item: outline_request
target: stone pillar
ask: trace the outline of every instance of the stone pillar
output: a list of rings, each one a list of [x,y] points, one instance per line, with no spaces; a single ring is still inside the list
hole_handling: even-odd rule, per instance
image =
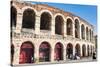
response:
[[[54,47],[52,47],[51,50],[51,62],[54,62]]]
[[[66,47],[64,47],[63,52],[63,60],[66,61]]]
[[[85,36],[85,40],[87,40],[86,35],[86,26],[85,28],[85,32],[84,30],[85,34],[84,33]]]
[[[36,16],[35,27],[35,34],[39,34],[40,32],[40,15],[38,13]]]
[[[88,56],[88,53],[87,48],[88,50],[87,44],[85,44],[86,48],[86,56]]]
[[[72,23],[72,34],[75,39],[75,23]]]
[[[36,63],[40,62],[39,61],[39,49],[38,45],[35,45],[34,57],[35,64]]]
[[[66,37],[67,36],[66,33],[67,35],[66,30],[66,22],[64,20],[64,30],[63,28],[64,32],[63,36]]]
[[[55,35],[55,20],[56,19],[52,18],[51,25],[51,35]]]
[[[15,65],[19,64],[20,52],[20,48],[19,44],[16,44],[14,50],[14,55],[13,64]]]
[[[80,56],[82,57],[83,56],[82,51],[82,45],[80,45]]]
[[[92,29],[91,41],[93,42],[93,31]]]
[[[82,34],[81,29],[81,23],[80,26],[80,30],[79,28],[80,33],[80,39],[82,39],[82,35],[81,34]]]
[[[17,13],[16,26],[16,33],[20,33],[21,32],[22,24],[23,15],[20,11],[19,13]]]
[[[90,28],[88,34],[89,34],[88,37],[89,42],[90,40]]]
[[[73,45],[73,56],[75,56],[75,45]]]

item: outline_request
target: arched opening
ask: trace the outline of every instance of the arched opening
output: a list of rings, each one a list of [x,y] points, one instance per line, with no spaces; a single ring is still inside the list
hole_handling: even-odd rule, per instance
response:
[[[72,28],[73,30],[72,25],[72,20],[71,19],[67,19],[67,26],[66,24],[67,28],[66,26],[67,30],[66,28],[67,32],[67,35],[72,35]]]
[[[86,35],[88,41],[88,27],[86,27]]]
[[[60,15],[56,16],[55,21],[55,34],[57,34],[62,35],[63,33],[63,29],[64,25],[63,27],[63,21],[64,21],[62,17],[63,16],[58,16]]]
[[[86,48],[85,44],[83,45],[82,46],[82,54],[84,58],[86,55]]]
[[[87,45],[87,53],[89,57],[89,45]]]
[[[90,53],[89,50],[89,45],[87,45],[87,56],[91,55],[88,53]]]
[[[82,39],[85,39],[85,28],[83,24],[81,26],[81,33]]]
[[[39,48],[39,61],[41,62],[45,62],[50,61],[50,56],[51,54],[50,49],[51,51],[50,44],[47,42],[42,42]]]
[[[73,55],[73,45],[70,43],[68,44],[67,45],[66,53],[67,51],[66,55],[67,53],[66,57],[67,56],[66,58],[68,59],[72,59]]]
[[[22,28],[33,29],[35,29],[35,13],[31,8],[30,10],[29,8],[25,10],[23,14],[23,15]]]
[[[54,59],[58,61],[61,60],[63,60],[63,45],[61,43],[57,43],[55,46],[55,47],[54,51],[55,49]]]
[[[75,54],[78,56],[80,56],[80,45],[78,44],[76,44],[75,49]]]
[[[79,22],[76,18],[75,23],[75,38],[79,38],[80,29]]]
[[[11,14],[10,12],[11,16],[11,27],[16,27],[16,23],[17,15],[17,11],[15,7],[11,6]]]
[[[45,12],[41,14],[40,25],[40,30],[51,30],[51,15],[47,12]]]
[[[11,48],[11,65],[13,63],[14,55],[14,45],[12,43]]]
[[[32,43],[33,42],[27,41],[23,43],[22,44],[20,50],[20,55],[19,62],[20,64],[27,63],[34,63],[34,47]]]

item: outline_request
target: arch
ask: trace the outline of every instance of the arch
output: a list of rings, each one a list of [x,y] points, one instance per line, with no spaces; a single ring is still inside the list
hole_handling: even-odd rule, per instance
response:
[[[67,17],[66,29],[67,27],[66,31],[67,29],[67,35],[72,35],[72,29],[73,31],[72,23],[72,19],[68,18]]]
[[[73,46],[70,42],[69,44],[68,42],[66,50],[66,55],[67,57],[65,58],[72,59],[73,53]]]
[[[62,35],[64,32],[64,20],[62,16],[61,15],[57,15],[55,18],[55,34]]]
[[[53,15],[51,11],[47,10],[41,10],[40,13],[40,15],[44,13],[45,12],[50,14],[51,18],[53,18]]]
[[[82,39],[85,39],[85,28],[83,24],[81,26],[81,33]]]
[[[78,56],[80,56],[80,44],[76,44],[75,49],[75,54]]]
[[[41,43],[39,47],[39,62],[49,62],[50,60],[51,52],[51,48],[49,43],[45,41]]]
[[[33,10],[36,15],[37,15],[37,13],[36,9],[33,8],[29,6],[26,6],[22,8],[22,13],[26,12],[24,11],[28,9],[29,9]]]
[[[14,56],[14,50],[15,48],[13,44],[11,46],[11,64],[13,64]]]
[[[47,12],[43,12],[41,15],[40,24],[40,30],[51,30],[51,23],[52,19],[51,15]]]
[[[75,38],[79,38],[80,33],[80,29],[79,20],[77,19],[75,19]]]
[[[86,27],[86,38],[88,41],[88,27]]]
[[[33,29],[35,29],[35,17],[36,13],[31,9],[30,8],[26,9],[23,13],[23,19],[22,24],[22,28]]]
[[[58,61],[61,60],[63,60],[63,47],[62,43],[58,42],[59,43],[56,43],[54,50],[55,54],[54,52],[54,59]]]
[[[86,55],[86,47],[84,43],[82,46],[82,54],[84,58]]]
[[[87,45],[87,56],[91,55],[88,53],[90,53],[89,50],[89,45]]]
[[[17,14],[17,9],[13,6],[11,6],[11,14],[10,12],[11,16],[11,27],[16,27]]]
[[[33,43],[29,41],[24,41],[26,42],[23,42],[20,49],[20,53],[19,64],[28,63],[34,63],[34,48]]]

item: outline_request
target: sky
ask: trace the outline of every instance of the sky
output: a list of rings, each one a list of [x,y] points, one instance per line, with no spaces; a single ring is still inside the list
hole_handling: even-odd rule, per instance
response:
[[[47,4],[47,5],[61,9],[66,12],[69,12],[84,19],[85,20],[89,23],[93,25],[94,27],[94,32],[97,33],[97,6],[95,5],[84,5],[74,4],[70,4],[56,3],[42,2],[32,2],[32,4]]]

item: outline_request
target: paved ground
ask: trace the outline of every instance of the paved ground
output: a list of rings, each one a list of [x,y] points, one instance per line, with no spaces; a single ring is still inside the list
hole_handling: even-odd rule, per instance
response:
[[[97,60],[93,60],[92,57],[85,57],[87,58],[82,58],[79,60],[72,60],[68,59],[65,61],[61,61],[57,62],[59,61],[51,62],[43,62],[39,63],[41,62],[32,64],[27,64],[15,65],[12,67],[21,66],[31,66],[39,64],[39,65],[50,64],[55,64],[68,63],[74,63],[87,62],[93,62]]]

